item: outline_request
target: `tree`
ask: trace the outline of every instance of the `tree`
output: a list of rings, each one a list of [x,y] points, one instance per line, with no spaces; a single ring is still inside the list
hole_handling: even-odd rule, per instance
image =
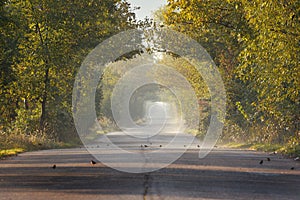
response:
[[[300,89],[299,80],[300,73],[299,68],[299,41],[300,37],[299,18],[299,1],[269,1],[267,2],[258,0],[251,3],[243,1],[244,8],[249,26],[253,29],[255,33],[253,38],[247,41],[247,45],[239,55],[239,59],[241,63],[236,72],[240,79],[245,82],[249,83],[248,88],[257,94],[256,101],[247,101],[251,104],[254,111],[253,118],[261,123],[268,124],[269,130],[265,137],[282,140],[286,137],[288,137],[287,133],[297,136],[299,129],[299,99],[300,101],[299,92]]]
[[[130,9],[130,5],[126,1],[116,0],[112,1],[106,0],[86,2],[88,1],[57,1],[53,0],[47,1],[27,0],[21,1],[13,0],[3,3],[1,8],[5,8],[6,12],[0,15],[4,24],[10,24],[12,20],[16,25],[1,26],[1,40],[15,40],[15,46],[10,44],[8,52],[15,50],[17,56],[13,57],[7,56],[1,60],[1,67],[6,66],[2,63],[12,60],[4,69],[9,69],[13,72],[14,78],[6,91],[12,91],[8,94],[8,98],[13,98],[16,103],[12,110],[17,116],[12,120],[15,125],[19,125],[23,129],[30,126],[29,133],[36,129],[43,130],[48,129],[48,132],[63,133],[72,128],[71,110],[72,90],[75,75],[85,56],[97,45],[102,41],[114,34],[126,29],[134,27],[134,15]],[[56,135],[62,138],[66,136]],[[1,84],[6,82],[1,80]]]
[[[179,0],[170,0],[164,12],[164,21],[165,25],[187,34],[196,40],[208,50],[221,72],[227,88],[228,105],[228,119],[243,128],[252,127],[260,127],[262,131],[261,136],[255,138],[281,141],[285,138],[289,138],[291,134],[299,138],[299,92],[299,83],[297,77],[299,77],[299,1],[272,0],[267,2],[259,0],[252,1],[240,0],[216,1],[197,0],[193,1]],[[249,133],[241,136],[251,137]]]
[[[253,32],[247,23],[241,2],[237,0],[231,1],[204,1],[200,0],[196,1],[187,1],[183,0],[175,1],[170,0],[163,14],[165,25],[188,35],[200,43],[208,52],[218,67],[223,79],[227,92],[227,113],[232,113],[227,116],[227,125],[238,123],[240,126],[245,125],[242,120],[243,116],[235,102],[240,101],[244,98],[243,95],[239,95],[239,91],[244,91],[246,95],[248,93],[242,81],[237,80],[235,74],[235,70],[239,63],[238,56],[245,47],[246,44],[243,38],[248,39],[252,36]]]
[[[13,90],[11,88],[12,83],[16,80],[16,78],[12,68],[12,64],[18,55],[18,39],[23,34],[19,32],[15,32],[19,24],[19,22],[15,19],[16,15],[10,15],[10,14],[4,1],[0,1],[0,44],[1,42],[0,51],[0,89],[1,87],[0,94],[0,116],[1,114],[0,123],[0,129],[6,127],[14,119],[16,115],[15,108],[18,104],[16,100],[16,95],[13,94]]]

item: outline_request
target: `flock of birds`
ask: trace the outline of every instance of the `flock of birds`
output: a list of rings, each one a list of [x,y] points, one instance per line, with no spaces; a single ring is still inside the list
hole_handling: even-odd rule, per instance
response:
[[[145,144],[143,145],[142,143],[140,146],[141,148],[145,148],[150,147],[149,145]],[[200,148],[200,145],[197,145],[198,148]],[[162,147],[162,145],[159,145],[159,147]],[[149,144],[152,145],[152,143]],[[186,147],[186,145],[183,146]]]
[[[91,159],[90,164],[93,166],[97,164],[97,162],[93,160],[92,160]],[[55,163],[52,167],[54,169],[58,168],[57,167]]]
[[[149,146],[153,144],[151,142],[150,145],[144,144],[140,144],[142,145],[139,147],[144,148],[151,147]],[[97,164],[97,162],[93,160],[92,160],[91,159],[90,164],[93,166]],[[58,168],[57,167],[55,163],[52,167],[54,169]],[[200,145],[197,145],[198,148],[200,148]],[[97,148],[99,148],[99,145],[97,145]],[[162,145],[159,145],[159,147],[162,147]],[[183,146],[186,147],[186,145]]]
[[[90,160],[90,164],[93,166],[97,164],[97,162],[93,160]],[[149,146],[145,144],[143,145],[142,143],[141,148],[145,148],[149,147]],[[263,165],[264,161],[265,160],[260,160],[259,164],[262,165]],[[58,168],[57,167],[56,164],[55,164],[51,167],[54,169]],[[298,157],[294,158],[295,162],[296,161],[300,160],[300,158]],[[267,160],[269,163],[271,160],[271,158],[267,157],[266,161]],[[290,170],[294,170],[295,168],[296,167],[291,167]],[[200,148],[200,145],[197,145],[198,148]],[[162,147],[162,145],[159,146]]]
[[[93,166],[97,164],[97,162],[93,160],[92,160],[91,159],[90,164]],[[264,160],[262,160],[258,163],[261,165],[263,164]],[[55,168],[57,167],[55,163],[52,167],[53,169],[57,169]],[[271,160],[268,156],[267,161],[269,161],[270,163]],[[289,169],[293,170],[296,168],[292,167]],[[296,158],[298,158],[299,161],[299,157],[295,158],[297,159],[293,159],[296,160],[298,159]],[[146,145],[145,146],[146,148]]]
[[[264,161],[265,160],[262,160],[258,163],[261,165],[263,165]],[[267,156],[267,161],[269,162],[272,160],[268,157]],[[294,159],[295,161],[299,160],[299,157],[297,157]],[[294,170],[295,168],[296,167],[291,167],[290,170]]]

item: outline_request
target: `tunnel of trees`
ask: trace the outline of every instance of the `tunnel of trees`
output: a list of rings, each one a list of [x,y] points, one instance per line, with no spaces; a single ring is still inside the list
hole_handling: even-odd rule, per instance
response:
[[[222,141],[259,143],[284,145],[284,151],[300,152],[299,110],[300,72],[299,68],[300,44],[300,2],[296,0],[272,0],[268,1],[258,0],[251,1],[245,0],[197,0],[193,1],[181,0],[168,0],[168,4],[156,12],[153,20],[136,21],[134,10],[128,2],[120,0],[83,1],[75,0],[58,1],[53,0],[9,0],[0,2],[0,149],[19,147],[25,148],[51,148],[60,143],[79,143],[72,117],[72,92],[75,76],[83,60],[92,49],[104,40],[120,32],[134,28],[145,29],[156,26],[167,27],[185,34],[199,42],[209,53],[219,69],[226,87],[227,99],[227,112]],[[167,52],[160,63],[168,63],[184,75],[196,91],[201,110],[204,114],[201,122],[203,125],[195,133],[203,136],[209,115],[209,92],[201,77],[189,63]],[[115,127],[110,110],[110,90],[122,74],[114,74],[106,71],[97,90],[96,105],[100,123],[105,127]],[[138,57],[142,52],[138,51],[119,59],[115,64]],[[148,96],[157,96],[154,91],[148,90]],[[155,49],[147,49],[144,53],[156,53]],[[134,118],[138,120],[140,114],[134,114]],[[139,100],[135,99],[137,105]]]

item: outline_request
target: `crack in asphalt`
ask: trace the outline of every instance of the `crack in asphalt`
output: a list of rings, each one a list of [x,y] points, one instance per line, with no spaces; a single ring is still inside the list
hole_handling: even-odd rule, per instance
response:
[[[146,200],[146,197],[148,193],[148,191],[150,187],[150,174],[149,173],[144,175],[144,179],[143,188],[144,186],[143,200]]]

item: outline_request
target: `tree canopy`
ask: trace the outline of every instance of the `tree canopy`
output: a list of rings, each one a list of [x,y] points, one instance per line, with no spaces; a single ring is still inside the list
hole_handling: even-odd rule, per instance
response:
[[[129,3],[123,0],[97,0],[91,1],[69,0],[64,1],[48,0],[11,0],[0,1],[0,133],[8,134],[14,132],[26,135],[43,132],[61,140],[66,140],[75,132],[71,112],[72,92],[75,76],[83,60],[91,50],[104,40],[122,31],[134,28],[145,29],[144,42],[150,44],[147,48],[121,56],[118,61],[110,64],[118,70],[105,72],[96,93],[97,116],[108,115],[106,123],[111,123],[110,96],[112,89],[124,72],[119,66],[139,58],[133,55],[144,53],[151,54],[160,53],[164,55],[159,63],[171,66],[185,77],[192,85],[200,104],[204,103],[206,108],[209,100],[209,91],[201,76],[190,63],[171,52],[160,52],[160,42],[150,29],[167,27],[185,34],[196,40],[208,51],[221,73],[227,92],[227,118],[224,137],[235,140],[243,139],[259,142],[270,142],[289,143],[299,146],[300,140],[299,122],[300,98],[299,70],[300,42],[300,0],[252,0],[168,0],[168,4],[156,12],[155,19],[136,22],[134,10]],[[160,97],[157,91],[147,90],[144,98],[139,98],[138,93],[144,93],[142,89],[135,93],[130,106],[138,105],[142,108],[142,102],[146,99],[155,99]],[[172,76],[162,76],[165,82],[172,83]],[[134,117],[137,121],[141,113],[135,113]],[[210,112],[206,111],[205,119],[209,117]],[[162,98],[172,98],[167,95]]]
[[[299,138],[299,99],[300,86],[299,81],[300,74],[299,65],[299,41],[300,37],[299,24],[299,1],[295,0],[290,1],[278,0],[265,1],[259,0],[252,1],[240,0],[217,1],[197,0],[190,1],[182,0],[169,0],[166,8],[162,10],[165,25],[184,33],[195,39],[207,49],[221,71],[226,86],[228,99],[228,120],[243,127],[260,127],[261,133],[254,134],[258,140],[281,141],[291,137]],[[252,137],[248,129],[243,137]]]
[[[1,53],[0,64],[1,70],[0,83],[1,87],[0,94],[0,120],[0,129],[17,128],[29,134],[36,130],[45,130],[50,133],[54,133],[58,138],[64,138],[72,126],[71,109],[72,91],[75,75],[83,59],[95,46],[108,37],[121,31],[134,27],[135,16],[128,2],[119,0],[84,1],[28,0],[21,1],[15,0],[1,1],[0,26]]]

